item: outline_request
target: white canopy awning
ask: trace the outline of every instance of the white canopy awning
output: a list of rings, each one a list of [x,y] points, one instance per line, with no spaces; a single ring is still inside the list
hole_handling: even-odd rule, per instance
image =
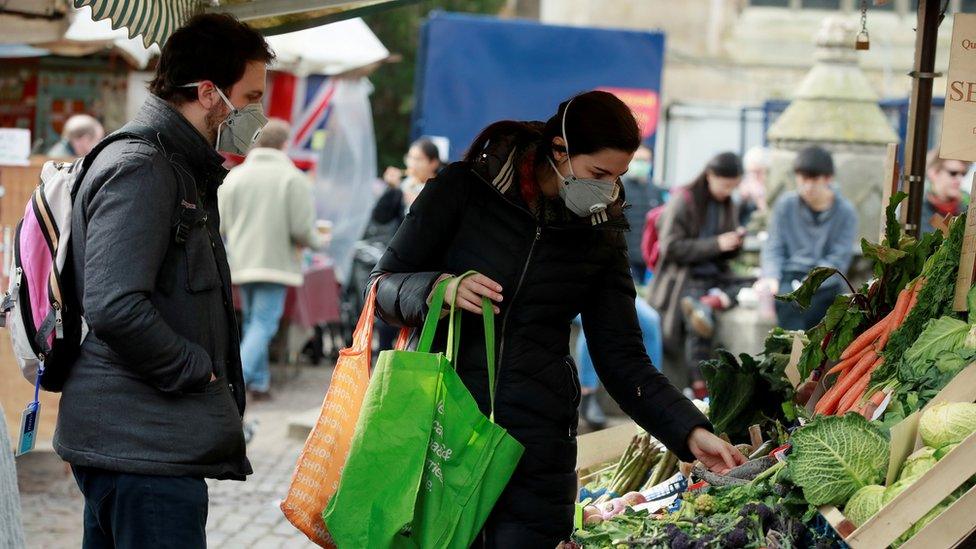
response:
[[[142,35],[144,45],[163,44],[173,31],[194,14],[201,11],[230,13],[268,36],[296,31],[351,18],[375,11],[415,2],[419,0],[73,0],[76,9],[87,6],[92,8],[95,20],[107,19],[111,21],[113,28],[127,28],[129,38]]]
[[[387,59],[390,53],[360,17],[309,29],[268,37],[268,41],[276,55],[275,69],[282,70],[300,75],[317,74],[334,75],[365,67]]]

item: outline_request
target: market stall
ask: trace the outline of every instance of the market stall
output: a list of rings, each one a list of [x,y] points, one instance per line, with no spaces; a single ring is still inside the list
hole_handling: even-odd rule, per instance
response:
[[[905,153],[905,173],[900,178],[893,149],[885,168],[884,219],[878,241],[862,240],[861,250],[870,263],[872,280],[837,298],[819,325],[806,332],[771,331],[761,354],[736,356],[723,352],[701,366],[711,395],[707,411],[716,431],[728,437],[748,459],[747,464],[720,475],[695,464],[681,464],[652,437],[632,424],[580,438],[581,487],[576,532],[565,547],[965,547],[974,541],[976,502],[976,289],[972,288],[976,248],[976,210],[935,224],[943,230],[922,236],[918,232],[933,72],[934,36],[946,8],[941,1],[920,1],[916,65],[911,114],[912,126]],[[800,289],[779,298],[806,307],[822,282],[843,274],[831,269],[813,269]]]
[[[772,330],[761,354],[734,356],[725,352],[701,366],[711,395],[707,412],[717,432],[728,436],[750,461],[724,474],[714,474],[698,464],[681,464],[654,439],[632,427],[594,441],[581,437],[581,488],[578,527],[573,542],[585,547],[811,547],[957,546],[976,530],[971,518],[976,508],[976,289],[972,289],[972,265],[964,259],[975,251],[962,243],[976,238],[976,228],[966,224],[976,210],[950,221],[945,231],[917,239],[903,232],[895,212],[907,195],[896,192],[886,211],[887,223],[881,243],[861,243],[876,276],[870,282],[837,298],[820,324],[806,333]],[[831,269],[815,269],[797,291],[779,298],[805,305],[822,282],[839,273]],[[955,295],[963,288],[967,305],[958,311]]]

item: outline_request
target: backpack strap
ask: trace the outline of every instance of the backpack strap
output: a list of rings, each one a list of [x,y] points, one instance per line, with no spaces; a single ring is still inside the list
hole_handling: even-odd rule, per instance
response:
[[[80,171],[71,192],[72,202],[76,197],[81,182],[97,155],[110,144],[123,139],[136,139],[149,145],[165,156],[172,166],[182,192],[177,213],[172,224],[176,244],[184,244],[192,227],[205,224],[207,220],[207,214],[200,206],[196,183],[190,171],[186,168],[180,153],[172,153],[168,151],[162,134],[151,127],[130,122],[101,140],[80,162]]]

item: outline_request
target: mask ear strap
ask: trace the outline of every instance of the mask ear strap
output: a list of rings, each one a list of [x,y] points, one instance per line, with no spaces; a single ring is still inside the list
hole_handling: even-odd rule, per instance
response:
[[[568,139],[566,129],[566,121],[568,109],[572,102],[576,98],[571,98],[564,109],[561,122],[561,129],[567,156],[567,161],[569,165],[569,170],[571,175],[575,178],[575,174],[572,167],[570,159],[569,160],[570,151],[568,143]]]

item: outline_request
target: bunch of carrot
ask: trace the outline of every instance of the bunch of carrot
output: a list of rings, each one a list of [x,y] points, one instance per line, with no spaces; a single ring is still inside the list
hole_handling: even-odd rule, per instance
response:
[[[885,390],[877,390],[864,402],[864,396],[870,384],[872,372],[883,363],[882,353],[892,333],[900,327],[917,302],[919,292],[924,282],[919,279],[914,283],[901,291],[894,307],[890,313],[855,339],[842,354],[839,362],[828,371],[826,375],[838,374],[838,377],[833,386],[821,397],[814,410],[816,414],[831,415],[841,415],[851,410],[867,416],[873,412],[886,396]]]

